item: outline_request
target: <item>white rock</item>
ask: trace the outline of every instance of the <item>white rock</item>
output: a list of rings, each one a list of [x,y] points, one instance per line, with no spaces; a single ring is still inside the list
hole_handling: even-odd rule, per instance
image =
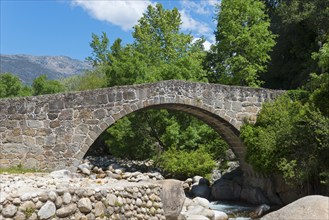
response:
[[[65,204],[69,204],[70,203],[72,198],[70,193],[66,192],[65,192],[63,196],[63,203]]]
[[[54,214],[55,216],[56,208],[56,207],[54,203],[50,201],[47,201],[41,208],[38,212],[38,217],[41,219],[47,219],[53,216]]]
[[[70,178],[71,174],[72,173],[68,170],[62,169],[64,170],[58,170],[54,171],[49,174],[50,177],[58,179],[65,178]]]
[[[186,220],[208,220],[210,219],[202,215],[188,215],[187,217],[186,215]]]
[[[194,176],[192,180],[194,181],[192,182],[198,184],[200,179],[204,178],[201,176]]]
[[[7,218],[11,218],[12,217],[16,214],[17,210],[17,207],[11,204],[7,205],[7,206],[3,208],[2,213],[3,216]]]
[[[85,213],[89,213],[92,209],[92,204],[89,198],[83,198],[79,200],[78,203],[78,207],[80,211],[80,212]]]
[[[228,218],[227,214],[226,213],[221,211],[213,210],[213,211],[215,215],[214,220],[227,220]]]
[[[197,204],[206,208],[209,208],[209,201],[206,199],[199,197],[197,197],[192,200]]]
[[[329,197],[317,195],[313,195],[311,196],[307,196],[297,200],[276,211],[270,213],[266,215],[261,218],[262,220],[279,219],[283,220],[294,219],[306,219],[310,220],[329,219]]]

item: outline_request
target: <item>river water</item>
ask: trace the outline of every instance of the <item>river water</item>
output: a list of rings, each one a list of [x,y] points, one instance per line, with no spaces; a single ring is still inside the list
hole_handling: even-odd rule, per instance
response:
[[[212,202],[210,203],[210,207],[212,210],[216,210],[224,212],[228,215],[230,220],[234,220],[232,219],[239,220],[250,220],[254,218],[250,218],[250,213],[254,211],[256,211],[255,210],[257,206],[245,203],[234,202],[220,201],[215,201],[217,202]]]

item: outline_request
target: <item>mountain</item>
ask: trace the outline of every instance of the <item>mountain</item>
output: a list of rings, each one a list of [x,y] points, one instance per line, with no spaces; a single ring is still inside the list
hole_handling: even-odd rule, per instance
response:
[[[8,72],[18,76],[24,84],[32,84],[33,80],[43,74],[48,75],[48,79],[56,79],[63,78],[75,75],[82,74],[86,70],[90,70],[92,67],[85,61],[76,60],[66,56],[43,56],[21,55],[0,55],[0,73]]]

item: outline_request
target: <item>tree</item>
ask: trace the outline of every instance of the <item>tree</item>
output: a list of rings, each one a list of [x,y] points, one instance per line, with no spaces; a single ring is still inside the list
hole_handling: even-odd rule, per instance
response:
[[[64,91],[64,87],[63,86],[59,81],[53,80],[47,80],[47,75],[42,75],[34,79],[32,86],[33,91],[33,95],[37,95],[50,94],[62,92]]]
[[[275,37],[269,29],[270,24],[268,15],[265,12],[265,4],[258,0],[223,0],[218,8],[218,13],[217,18],[218,22],[217,29],[215,33],[216,37],[216,43],[208,57],[208,65],[211,81],[216,82],[234,85],[240,85],[256,87],[260,86],[262,82],[259,78],[259,74],[266,71],[266,66],[270,59],[269,53],[275,44]]]
[[[271,28],[272,32],[278,35],[277,43],[271,54],[272,59],[268,67],[268,71],[262,75],[266,87],[284,89],[295,89],[307,83],[312,72],[320,72],[321,70],[314,59],[312,59],[312,54],[320,49],[325,43],[329,33],[329,11],[328,13],[329,2],[320,0],[311,0],[307,1],[299,0],[291,0],[287,1],[279,0],[274,4],[268,4],[271,20]],[[266,0],[267,3],[273,0]]]
[[[31,95],[31,91],[29,87],[28,86],[24,86],[19,78],[19,77],[16,76],[10,73],[0,73],[0,98],[12,97],[23,96],[27,96]]]
[[[165,10],[160,3],[156,5],[148,7],[147,10],[134,28],[133,34],[134,40],[133,44],[128,44],[122,47],[114,43],[109,51],[103,50],[107,55],[104,57],[110,57],[110,62],[101,62],[96,68],[100,71],[105,72],[108,79],[108,86],[123,85],[159,81],[159,80],[178,79],[197,81],[205,81],[206,73],[203,68],[203,61],[205,56],[205,52],[202,46],[203,39],[192,44],[192,36],[189,34],[184,34],[180,32],[181,19],[177,9],[169,10]],[[100,138],[106,141],[110,153],[115,155],[132,159],[145,159],[156,155],[172,148],[179,149],[179,152],[192,152],[204,145],[212,156],[223,154],[227,147],[226,143],[222,142],[218,134],[208,126],[199,121],[193,117],[182,113],[163,110],[159,111],[151,110],[133,113],[118,121],[112,126]]]
[[[79,91],[88,90],[92,89],[103,88],[107,86],[107,79],[105,73],[99,68],[96,69],[96,70],[84,72],[82,75],[77,75],[67,78],[62,79],[60,82],[62,84],[66,91]]]
[[[247,147],[247,161],[252,164],[255,169],[261,172],[269,174],[277,173],[282,174],[287,183],[296,185],[301,187],[307,185],[313,186],[308,193],[319,193],[321,187],[329,187],[329,164],[328,160],[329,154],[329,107],[326,101],[320,101],[315,98],[319,94],[328,95],[328,91],[329,79],[328,75],[320,75],[321,81],[318,76],[312,79],[306,87],[304,91],[291,91],[278,99],[272,103],[266,103],[262,109],[255,125],[247,124],[241,128],[241,136]],[[299,96],[300,93],[306,93],[307,96]],[[313,87],[316,83],[316,88]]]

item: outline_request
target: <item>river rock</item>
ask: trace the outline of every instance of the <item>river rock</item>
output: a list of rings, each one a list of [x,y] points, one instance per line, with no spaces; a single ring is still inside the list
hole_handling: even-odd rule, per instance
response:
[[[215,215],[214,220],[228,220],[228,217],[226,213],[221,211],[213,210],[214,214]]]
[[[51,217],[55,214],[56,210],[56,207],[54,203],[50,201],[47,201],[41,208],[38,212],[38,215],[39,219],[47,219]]]
[[[99,201],[99,203],[98,201],[95,205],[95,215],[96,217],[103,216],[104,216],[105,212],[106,212],[106,208],[104,204],[103,203]]]
[[[265,204],[258,206],[250,215],[250,217],[254,218],[258,218],[263,215],[263,214],[269,210],[270,210],[270,206],[269,206]]]
[[[199,197],[197,197],[193,199],[193,203],[194,202],[203,207],[209,208],[209,201],[206,199]]]
[[[57,170],[50,173],[49,176],[50,176],[57,179],[64,178],[70,178],[71,176],[71,172],[68,170],[62,169],[64,170]]]
[[[283,220],[300,219],[317,220],[322,219],[329,219],[329,197],[317,195],[313,195],[311,196],[307,196],[297,200],[276,211],[270,213],[261,218],[261,220],[266,220],[279,219]]]
[[[63,194],[63,195],[62,199],[64,204],[69,204],[71,201],[72,197],[70,193],[66,192]]]
[[[208,220],[210,219],[205,216],[201,215],[188,215],[190,216],[186,216],[185,219],[188,220]]]
[[[7,206],[3,208],[2,213],[3,216],[9,218],[13,217],[16,213],[17,211],[17,207],[14,205],[11,204],[7,205]]]
[[[61,218],[64,218],[69,216],[75,212],[77,208],[77,205],[75,204],[70,204],[66,206],[61,208],[56,211],[56,215]]]
[[[80,212],[85,213],[89,213],[92,209],[92,204],[89,198],[83,198],[79,200],[78,203],[78,207],[80,211]]]

